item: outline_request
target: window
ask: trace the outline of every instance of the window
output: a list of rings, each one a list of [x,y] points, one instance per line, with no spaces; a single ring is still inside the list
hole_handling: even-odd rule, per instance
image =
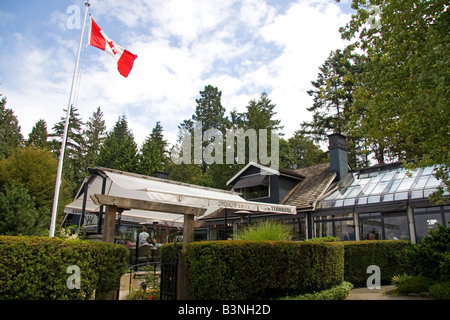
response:
[[[397,213],[363,213],[359,214],[360,234],[361,240],[384,240],[382,239],[391,240],[410,240],[407,215],[406,212],[399,212]]]
[[[241,191],[243,194],[244,199],[248,200],[267,197],[269,196],[269,186],[259,185],[257,186],[247,187],[242,189]]]
[[[315,217],[314,222],[314,237],[323,237],[332,236],[336,237],[341,241],[355,240],[355,228],[354,221],[351,213],[346,215],[336,216],[321,216]]]
[[[438,224],[445,226],[448,226],[449,221],[450,217],[450,207],[446,206],[444,207],[417,208],[414,209],[414,221],[416,237],[416,241],[418,242],[428,235],[429,230],[434,230],[438,228]]]

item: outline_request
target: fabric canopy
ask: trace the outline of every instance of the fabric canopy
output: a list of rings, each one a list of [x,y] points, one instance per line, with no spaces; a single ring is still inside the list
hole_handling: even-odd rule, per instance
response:
[[[291,206],[247,201],[234,192],[215,189],[135,174],[104,168],[97,168],[93,170],[94,174],[89,180],[85,208],[87,212],[99,212],[100,206],[95,204],[91,199],[91,195],[102,193],[102,186],[105,182],[105,195],[114,196],[131,199],[184,205],[194,207],[206,208],[205,214],[195,219],[203,218],[221,209],[245,210],[252,212],[266,212],[282,214],[296,214],[296,206]],[[161,222],[174,226],[182,226],[184,219],[183,215],[164,212],[136,210],[132,209],[122,212],[122,220],[129,221],[139,221],[144,223]],[[83,207],[84,193],[80,191],[75,200],[66,207],[65,212],[79,214]],[[101,174],[106,178],[104,183]]]

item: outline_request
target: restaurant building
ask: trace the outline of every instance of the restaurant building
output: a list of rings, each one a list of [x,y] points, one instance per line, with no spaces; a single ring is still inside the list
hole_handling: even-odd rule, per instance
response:
[[[450,219],[450,205],[437,205],[429,201],[429,195],[445,185],[433,175],[434,166],[409,170],[405,169],[402,162],[379,165],[355,170],[350,169],[347,162],[346,137],[340,134],[331,134],[329,138],[330,162],[293,170],[274,169],[255,163],[250,163],[228,181],[235,192],[241,193],[243,197],[249,200],[295,206],[297,215],[283,215],[271,214],[270,219],[280,219],[291,225],[295,235],[294,240],[301,240],[317,237],[335,236],[340,240],[395,239],[408,240],[415,243],[424,238],[430,229],[436,229],[438,224],[449,227]],[[224,211],[202,218],[200,227],[205,228],[210,239],[223,239],[236,231],[241,223],[269,218],[269,215],[245,214],[224,216]],[[449,200],[449,193],[444,191],[444,199]],[[211,230],[217,230],[215,237]]]

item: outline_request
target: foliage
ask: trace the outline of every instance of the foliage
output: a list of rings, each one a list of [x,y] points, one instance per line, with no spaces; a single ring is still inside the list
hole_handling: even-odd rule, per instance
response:
[[[333,242],[338,241],[338,238],[333,236],[328,236],[326,237],[317,237],[306,240],[304,241],[311,242]]]
[[[153,289],[148,290],[144,290],[140,288],[140,289],[133,291],[126,296],[125,300],[151,300],[149,301],[155,300],[159,300],[159,291],[157,291]]]
[[[328,141],[328,135],[332,133],[340,133],[347,136],[347,144],[349,151],[349,163],[352,168],[368,165],[367,156],[367,151],[361,143],[362,137],[351,134],[345,126],[352,114],[350,109],[353,103],[354,77],[352,76],[361,73],[364,66],[361,57],[347,48],[343,50],[338,49],[331,52],[323,65],[319,67],[320,72],[316,81],[310,81],[314,89],[307,92],[314,100],[314,104],[306,110],[312,112],[312,120],[302,122],[301,127],[297,134],[312,138],[316,142],[324,142]]]
[[[124,115],[118,119],[118,120],[113,128],[107,135],[100,150],[99,155],[96,160],[96,165],[103,167],[125,171],[132,172],[136,172],[138,165],[138,149],[132,133],[128,127],[128,123],[125,115]]]
[[[343,281],[344,254],[342,243],[314,243],[279,241],[209,241],[205,242],[195,242],[187,244],[182,256],[186,266],[186,271],[189,283],[189,299],[252,299],[274,297],[288,294],[295,295],[327,289]],[[162,253],[167,255],[167,249]]]
[[[370,265],[377,265],[381,271],[381,284],[390,284],[393,276],[408,271],[405,267],[406,257],[406,251],[411,245],[410,241],[388,240],[375,240],[371,241],[348,241],[342,242],[345,249],[345,272],[344,279],[355,285],[355,287],[364,287],[368,278],[367,269]]]
[[[396,291],[400,293],[419,293],[426,292],[428,291],[430,286],[434,283],[433,279],[427,277],[421,276],[413,276],[408,279],[399,283],[396,285],[397,289]]]
[[[151,133],[146,139],[140,150],[139,159],[138,173],[149,176],[153,176],[155,171],[162,171],[165,169],[168,158],[167,157],[167,141],[164,140],[163,133],[163,128],[158,120]]]
[[[434,284],[429,287],[428,290],[431,296],[439,300],[450,300],[450,281],[446,281],[448,282],[443,282]]]
[[[126,266],[126,258],[127,250],[123,246],[101,242],[90,242],[78,240],[69,241],[56,238],[40,237],[26,237],[0,236],[0,299],[11,300],[80,300],[91,299],[95,290],[96,299],[102,298],[108,291],[118,288],[119,283],[123,270]],[[67,272],[67,268],[72,265],[80,267],[81,289],[68,289],[67,281],[71,274]]]
[[[240,229],[238,233],[235,238],[237,240],[260,241],[285,241],[289,240],[292,235],[292,231],[290,227],[281,221],[273,220],[263,220],[253,224],[247,225]]]
[[[48,142],[48,138],[47,125],[45,120],[44,119],[40,119],[33,127],[28,137],[28,139],[25,143],[26,146],[32,146],[41,148],[45,149],[50,147]]]
[[[36,208],[33,198],[25,187],[21,185],[6,185],[0,193],[0,234],[3,235],[18,235],[17,234],[30,235],[42,233],[48,225],[49,219],[47,221],[41,218],[39,212]]]
[[[52,206],[58,161],[48,149],[43,149],[31,146],[24,148],[20,147],[14,150],[12,154],[6,159],[0,161],[0,191],[8,185],[14,185],[17,187],[21,186],[26,189],[33,200],[37,211],[43,220],[49,219]],[[60,196],[59,209],[61,211],[63,207],[71,198],[70,192],[67,187],[67,184],[63,178]],[[13,208],[18,209],[17,204]],[[11,206],[8,210],[14,210]]]
[[[6,98],[4,97],[0,99],[0,160],[8,157],[12,152],[17,147],[22,145],[23,136],[20,132],[20,127],[18,123],[18,120],[14,113],[11,109],[6,108]]]
[[[84,131],[85,141],[85,151],[84,149],[85,157],[83,163],[83,168],[92,167],[95,165],[97,158],[100,152],[100,149],[106,137],[106,129],[105,120],[103,120],[103,113],[99,106],[96,111],[94,111],[92,115],[86,123],[86,127]]]
[[[282,297],[276,300],[342,300],[346,298],[349,294],[353,287],[352,283],[344,281],[339,284],[332,287],[318,292],[310,293],[303,294],[295,296],[290,296]]]
[[[392,279],[392,284],[397,286],[398,285],[406,281],[411,279],[413,277],[405,273],[401,273],[403,274],[398,274],[393,276]]]
[[[69,123],[67,133],[66,147],[64,153],[64,169],[63,174],[65,179],[69,184],[72,196],[74,196],[77,190],[84,179],[86,172],[82,165],[85,157],[85,140],[82,128],[84,124],[76,107],[72,107],[70,110]],[[53,127],[52,132],[48,138],[52,138],[49,142],[51,148],[56,156],[59,157],[61,152],[61,148],[64,135],[67,112],[64,108],[64,116]]]
[[[314,144],[312,140],[305,135],[300,132],[302,131],[296,131],[293,136],[286,141],[282,137],[279,142],[280,148],[280,168],[296,169],[329,161],[327,153],[321,150],[318,146]]]
[[[450,279],[450,253],[448,251],[450,240],[450,228],[447,228],[439,224],[437,230],[429,230],[429,234],[417,244],[414,244],[408,251],[408,263],[409,267],[415,275],[422,275],[437,280],[443,280],[445,281]]]
[[[450,43],[448,2],[443,0],[429,1],[406,0],[402,1],[374,0],[353,0],[352,7],[357,11],[345,28],[341,28],[341,34],[344,39],[353,40],[352,47],[363,49],[364,69],[355,79],[354,102],[352,108],[353,115],[347,125],[349,131],[358,136],[365,136],[365,145],[380,144],[380,162],[387,156],[403,160],[423,157],[427,159],[418,166],[429,165],[430,161],[438,166],[439,171],[448,191],[450,187],[448,171],[450,164],[450,139],[448,121],[450,117],[448,71],[450,67],[449,50]],[[372,21],[375,8],[379,11],[378,23],[374,25]]]

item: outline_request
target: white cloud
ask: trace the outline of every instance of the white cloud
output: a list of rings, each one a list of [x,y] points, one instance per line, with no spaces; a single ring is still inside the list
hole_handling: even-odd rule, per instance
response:
[[[222,102],[229,112],[234,108],[244,111],[249,100],[258,98],[262,91],[268,92],[288,137],[310,116],[306,110],[312,101],[305,91],[311,88],[310,81],[315,80],[320,66],[331,50],[344,47],[338,29],[347,22],[351,16],[342,12],[338,4],[331,0],[293,1],[286,11],[280,12],[263,0],[234,1],[212,0],[103,1],[91,0],[91,11],[96,20],[109,36],[138,56],[129,77],[125,79],[119,75],[114,60],[108,55],[93,47],[84,48],[83,71],[78,101],[79,111],[85,122],[98,106],[102,107],[108,129],[112,128],[120,115],[126,114],[137,142],[142,143],[157,121],[161,121],[166,139],[175,143],[178,124],[193,114],[199,93],[208,83],[222,90]],[[47,120],[49,130],[63,114],[62,109],[67,106],[78,36],[70,39],[55,29],[51,39],[58,45],[47,49],[34,47],[18,54],[14,67],[14,86],[2,92],[7,96],[18,117],[25,136],[40,117]],[[52,23],[61,26],[64,16],[54,13]]]

